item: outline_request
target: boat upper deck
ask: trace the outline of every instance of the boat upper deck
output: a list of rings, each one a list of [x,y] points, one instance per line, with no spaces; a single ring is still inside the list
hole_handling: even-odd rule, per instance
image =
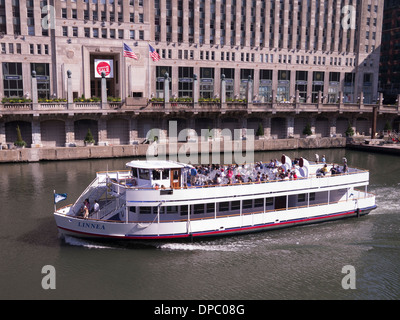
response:
[[[276,159],[266,163],[258,162],[253,164],[237,165],[203,165],[193,166],[175,162],[165,161],[132,161],[126,165],[132,169],[123,171],[98,173],[98,175],[107,174],[111,181],[125,188],[137,190],[143,189],[148,190],[160,190],[204,188],[238,185],[243,185],[262,184],[268,182],[276,182],[301,180],[303,181],[318,178],[336,177],[346,175],[352,175],[360,173],[369,173],[366,170],[348,167],[345,161],[343,165],[309,162],[303,158],[292,160],[283,154],[281,161]],[[369,180],[362,178],[363,182]]]

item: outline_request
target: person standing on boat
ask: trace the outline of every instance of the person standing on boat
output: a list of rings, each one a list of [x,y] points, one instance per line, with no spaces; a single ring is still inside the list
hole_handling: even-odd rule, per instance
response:
[[[89,211],[90,207],[89,199],[85,199],[85,200],[82,207],[81,208],[80,212],[84,219],[87,219],[89,215]]]
[[[100,209],[99,204],[97,200],[93,201],[95,202],[93,206],[92,211],[94,214],[98,215]]]
[[[194,186],[196,182],[197,171],[196,167],[193,167],[190,172],[191,176],[191,186]]]

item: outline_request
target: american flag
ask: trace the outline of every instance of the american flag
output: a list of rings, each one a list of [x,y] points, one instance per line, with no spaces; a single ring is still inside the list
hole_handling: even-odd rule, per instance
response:
[[[135,54],[129,46],[125,43],[123,44],[124,52],[124,57],[127,57],[132,58],[138,60],[137,56]]]
[[[154,48],[149,44],[149,52],[150,56],[153,60],[154,61],[158,61],[160,60],[160,56]]]

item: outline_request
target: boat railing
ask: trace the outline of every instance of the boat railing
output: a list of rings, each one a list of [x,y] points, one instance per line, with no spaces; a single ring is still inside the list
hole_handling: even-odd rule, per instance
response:
[[[207,184],[191,186],[190,185],[179,187],[173,189],[183,189],[206,188],[221,187],[250,185],[289,181],[302,180],[317,179],[321,179],[331,177],[337,177],[357,174],[369,172],[368,170],[355,168],[349,168],[349,171],[345,173],[338,173],[333,175],[329,172],[325,175],[318,176],[317,173],[310,173],[308,177],[298,177],[295,179],[280,179],[261,181],[241,182],[237,182],[230,184],[222,183],[224,184]],[[127,189],[136,190],[160,190],[160,186],[152,187],[143,187],[132,185],[128,182],[132,180],[132,178],[128,177],[127,178],[123,178],[112,180],[113,183],[123,187]]]

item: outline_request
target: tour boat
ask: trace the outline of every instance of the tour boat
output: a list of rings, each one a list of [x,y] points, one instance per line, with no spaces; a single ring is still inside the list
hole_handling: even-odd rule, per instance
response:
[[[82,237],[131,240],[194,239],[205,237],[233,235],[315,223],[351,217],[359,217],[367,214],[376,207],[375,196],[366,190],[369,183],[369,171],[349,167],[344,163],[345,173],[341,167],[331,164],[315,163],[302,158],[292,160],[284,154],[280,160],[269,163],[261,163],[225,166],[219,165],[197,167],[197,175],[191,178],[192,165],[166,160],[135,160],[127,163],[127,170],[98,172],[95,178],[79,197],[75,203],[55,210],[54,215],[60,234]]]

